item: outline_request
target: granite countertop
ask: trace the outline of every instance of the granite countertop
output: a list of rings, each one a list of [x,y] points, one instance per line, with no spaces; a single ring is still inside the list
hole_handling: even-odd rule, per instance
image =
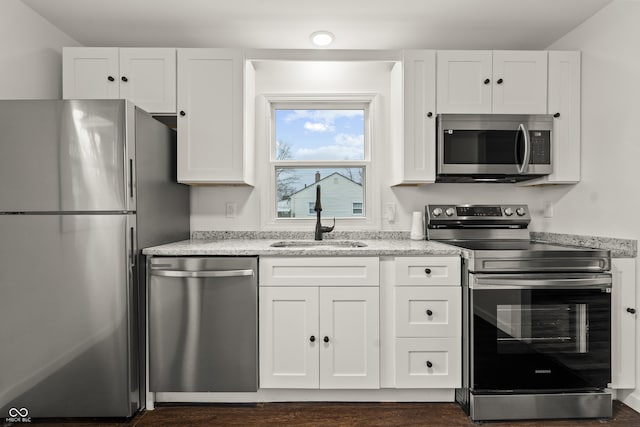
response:
[[[191,239],[147,248],[142,251],[146,255],[169,256],[209,255],[230,256],[440,256],[457,256],[463,253],[463,249],[433,241],[419,240],[410,240],[408,232],[381,231],[375,232],[334,232],[327,235],[320,245],[314,246],[313,232],[251,231],[197,231],[192,233]],[[559,245],[594,248],[610,250],[613,258],[633,258],[637,256],[637,242],[633,240],[602,237],[540,232],[531,232],[531,240]],[[292,240],[304,242],[313,246],[297,247],[271,247],[273,243]],[[349,247],[331,246],[330,243],[342,240],[363,242],[365,247]]]
[[[327,245],[331,240],[324,240],[322,245],[316,246],[292,247],[271,247],[271,244],[288,239],[230,239],[216,240],[193,239],[147,248],[142,251],[145,255],[168,256],[209,255],[244,256],[406,256],[460,256],[461,250],[457,248],[436,242],[423,240],[417,241],[406,239],[355,239],[367,245],[363,247],[344,247]],[[303,241],[309,243],[313,242],[313,239]]]

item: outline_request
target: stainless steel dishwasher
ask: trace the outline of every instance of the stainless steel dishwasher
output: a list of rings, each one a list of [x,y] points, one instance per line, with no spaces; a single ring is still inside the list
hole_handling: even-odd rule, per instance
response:
[[[258,386],[257,309],[257,257],[151,257],[148,263],[149,285],[149,352],[150,392],[203,392],[210,391],[227,392],[256,391]]]

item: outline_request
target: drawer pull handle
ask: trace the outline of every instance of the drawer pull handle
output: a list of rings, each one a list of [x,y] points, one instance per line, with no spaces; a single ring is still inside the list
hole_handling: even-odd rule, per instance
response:
[[[427,275],[431,274],[432,272],[433,271],[429,268],[425,268],[425,270],[424,270]]]
[[[432,310],[428,309],[426,311],[426,315],[428,316],[432,316],[433,314]]]
[[[323,339],[324,342],[327,343],[330,341],[328,336],[325,336]]]
[[[312,335],[309,339],[311,343],[315,342],[316,339],[315,336]]]
[[[633,308],[627,308],[626,311],[631,314],[635,314],[636,312],[637,311]]]
[[[432,362],[428,361],[427,360],[426,365],[428,368],[432,368],[433,366]]]

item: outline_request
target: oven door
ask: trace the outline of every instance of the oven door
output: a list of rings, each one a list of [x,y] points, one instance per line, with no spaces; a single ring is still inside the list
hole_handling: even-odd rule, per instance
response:
[[[470,387],[475,392],[529,392],[575,390],[600,390],[606,388],[611,376],[611,274],[469,274],[470,330]]]

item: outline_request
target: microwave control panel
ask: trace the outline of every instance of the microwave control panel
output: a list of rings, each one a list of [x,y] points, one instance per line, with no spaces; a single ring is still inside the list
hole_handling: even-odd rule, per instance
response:
[[[530,164],[550,164],[551,161],[550,156],[550,131],[539,131],[533,130],[528,132],[531,146],[530,159]]]

